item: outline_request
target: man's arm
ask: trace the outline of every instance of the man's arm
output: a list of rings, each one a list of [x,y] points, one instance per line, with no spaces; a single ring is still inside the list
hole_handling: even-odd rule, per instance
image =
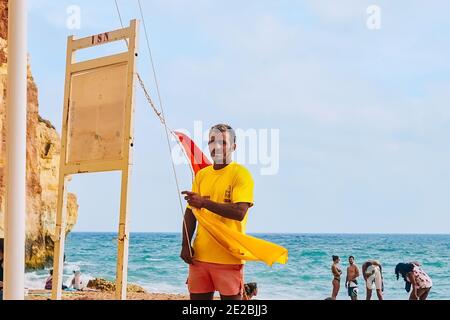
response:
[[[360,273],[359,272],[359,268],[355,265],[356,272],[355,275],[354,279],[355,281],[358,277],[359,279]]]
[[[180,256],[187,264],[192,264],[192,261],[194,253],[191,245],[194,232],[196,228],[196,219],[191,209],[186,208],[184,218],[182,229],[182,248]]]
[[[244,219],[247,212],[251,204],[242,202],[240,203],[223,204],[214,202],[210,200],[206,200],[203,208],[215,213],[223,217],[234,220],[241,221]]]
[[[184,199],[188,201],[189,205],[195,208],[200,209],[204,208],[216,214],[229,219],[240,221],[244,219],[247,212],[251,205],[252,204],[244,202],[236,203],[229,203],[224,204],[215,202],[204,198],[194,192],[184,191],[183,190],[182,194],[186,195]]]
[[[367,264],[365,263],[364,265],[363,263],[362,270],[364,280],[367,280],[366,272],[367,268]]]
[[[349,279],[349,277],[350,267],[347,267],[347,273],[346,278],[345,285],[346,289],[349,282],[351,279]]]

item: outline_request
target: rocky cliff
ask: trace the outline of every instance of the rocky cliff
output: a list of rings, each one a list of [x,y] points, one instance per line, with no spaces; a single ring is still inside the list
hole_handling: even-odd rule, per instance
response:
[[[38,90],[32,76],[30,66],[28,66],[27,141],[26,163],[27,173],[26,179],[27,184],[26,241],[26,268],[40,268],[52,260],[53,254],[53,238],[55,227],[58,178],[60,151],[60,139],[55,129],[50,123],[39,116],[38,109]],[[4,222],[6,189],[4,173],[6,138],[6,127],[5,118],[7,86],[7,0],[0,0],[0,144],[0,239],[4,234]],[[77,200],[75,194],[68,194],[68,201],[67,234],[72,229],[76,222],[78,209]]]

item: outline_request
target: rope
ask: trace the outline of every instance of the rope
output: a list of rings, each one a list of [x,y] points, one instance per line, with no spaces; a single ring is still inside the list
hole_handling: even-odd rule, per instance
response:
[[[115,5],[117,12],[121,27],[123,29],[124,27],[122,18],[119,7],[117,0],[113,0],[115,1]],[[128,41],[129,40],[125,39],[124,40],[128,49],[129,46]]]
[[[142,79],[139,73],[137,73],[137,75],[138,81],[149,104],[153,110],[155,114],[159,119],[162,125],[164,125],[167,129],[173,136],[175,140],[179,146],[187,160],[189,161],[189,158],[177,136],[174,131],[169,128],[166,124],[166,120],[162,114],[162,112],[158,111],[158,110],[153,101],[145,86],[145,84]],[[193,181],[194,177],[194,173],[193,168],[189,167],[191,171],[192,179]]]
[[[171,147],[170,143],[169,132],[174,134],[172,130],[169,129],[165,120],[165,114],[160,91],[159,86],[156,70],[151,48],[145,20],[143,13],[141,2],[142,1],[138,0],[139,9],[143,24],[146,41],[147,46],[152,68],[155,83],[162,117],[166,135],[166,139],[172,167],[173,172],[176,185],[179,202],[181,213],[183,217],[183,223],[187,238],[190,255],[192,258],[193,256],[191,249],[190,239],[188,237],[187,225],[185,220],[184,209],[181,196],[181,189],[180,189],[178,177],[172,155],[171,154]],[[178,137],[176,140],[178,141]]]
[[[166,122],[162,114],[162,112],[158,111],[158,110],[153,101],[148,91],[142,78],[138,72],[136,72],[137,78],[141,88],[143,91],[145,97],[156,115],[159,119],[161,123],[161,124],[166,125]],[[124,26],[119,6],[117,0],[114,0],[121,27],[124,28]],[[128,48],[128,41],[125,39],[127,46]],[[171,131],[170,129],[171,133],[173,133],[172,129]]]
[[[159,103],[162,111],[158,111],[139,73],[136,73],[138,81],[149,104],[165,129],[166,140],[171,161],[171,164],[176,186],[177,190],[177,195],[179,200],[180,210],[183,217],[183,222],[184,230],[187,237],[188,234],[181,194],[181,189],[180,189],[178,176],[176,170],[174,161],[171,154],[171,148],[169,134],[173,135],[183,151],[178,138],[173,131],[169,128],[165,119],[165,114],[160,91],[156,70],[151,48],[145,20],[143,13],[141,2],[142,1],[138,0],[139,10],[143,24],[147,47],[152,68],[154,80],[156,87]],[[114,0],[120,23],[122,28],[124,28],[120,9],[117,0]],[[190,256],[193,257],[190,238],[187,238]],[[188,156],[184,153],[186,157]]]
[[[122,29],[124,28],[123,22],[119,7],[117,0],[113,0],[115,1],[115,4],[118,15]]]
[[[161,111],[160,113],[154,104],[149,93],[148,92],[142,79],[138,72],[137,74],[137,77],[144,94],[149,104],[158,118],[159,118],[160,121],[164,126],[166,123]]]

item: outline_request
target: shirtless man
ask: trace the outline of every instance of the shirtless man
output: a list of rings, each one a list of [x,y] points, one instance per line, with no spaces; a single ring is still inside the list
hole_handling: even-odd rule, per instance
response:
[[[347,288],[349,297],[353,300],[357,300],[358,292],[358,284],[357,280],[359,276],[359,270],[355,263],[354,262],[354,257],[350,256],[348,260],[349,261],[349,265],[347,269],[347,274],[346,278],[345,287]]]

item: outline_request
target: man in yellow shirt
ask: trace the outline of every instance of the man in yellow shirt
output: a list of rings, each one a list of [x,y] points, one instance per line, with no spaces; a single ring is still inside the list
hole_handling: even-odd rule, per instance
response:
[[[197,223],[193,210],[200,214],[222,223],[232,230],[245,233],[248,209],[253,206],[253,191],[254,183],[250,172],[244,167],[232,161],[232,154],[236,148],[236,140],[235,131],[228,125],[220,124],[211,128],[209,136],[209,148],[214,164],[201,170],[197,174],[193,183],[192,192],[184,191],[185,199],[189,202],[185,214],[185,225],[182,232],[183,236],[182,250],[180,256],[189,265],[188,288],[192,300],[212,300],[215,291],[219,291],[222,300],[241,300],[244,288],[243,277],[243,271],[244,261],[239,259],[232,255],[214,239],[210,233],[202,225]],[[193,247],[188,246],[191,242],[196,226],[197,230]]]

